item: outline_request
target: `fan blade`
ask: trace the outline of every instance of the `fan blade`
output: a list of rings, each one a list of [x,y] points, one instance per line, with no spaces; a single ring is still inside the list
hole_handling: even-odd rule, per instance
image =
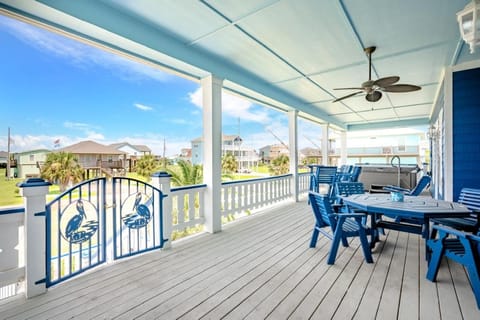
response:
[[[382,95],[383,94],[379,91],[373,91],[365,96],[366,100],[370,102],[376,102],[381,99]]]
[[[414,91],[421,90],[421,87],[415,85],[405,84],[394,84],[396,85],[387,86],[382,88],[381,90],[385,92],[391,92],[395,93],[395,92],[399,93],[404,92],[410,92]]]
[[[400,77],[396,76],[389,76],[391,77],[387,77],[381,78],[373,82],[373,85],[380,87],[384,88],[382,87],[390,86],[399,81],[400,79]]]
[[[363,91],[357,91],[357,92],[341,97],[334,100],[333,102],[337,102],[342,100],[345,99],[352,97],[358,94],[363,93]]]
[[[365,88],[359,87],[350,87],[346,88],[335,88],[332,90],[362,90]]]

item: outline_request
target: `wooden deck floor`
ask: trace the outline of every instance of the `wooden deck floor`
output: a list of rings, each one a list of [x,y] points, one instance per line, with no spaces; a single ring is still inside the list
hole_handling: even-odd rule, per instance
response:
[[[218,234],[206,234],[175,244],[171,250],[155,252],[106,266],[50,289],[46,294],[29,300],[19,297],[0,302],[0,319],[7,319],[211,319],[408,319],[480,319],[471,288],[465,270],[459,264],[443,262],[437,284],[425,280],[426,267],[423,242],[418,236],[389,231],[373,252],[374,264],[365,264],[357,239],[347,248],[341,247],[335,266],[325,264],[330,242],[321,237],[315,250],[308,247],[314,219],[305,201],[276,208],[230,225]]]

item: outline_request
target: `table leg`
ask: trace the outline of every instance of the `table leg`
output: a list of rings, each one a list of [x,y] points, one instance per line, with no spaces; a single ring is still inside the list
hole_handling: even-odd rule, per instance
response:
[[[373,249],[378,241],[379,241],[379,235],[376,224],[377,216],[377,214],[375,213],[369,213],[371,220],[371,233],[370,248]]]
[[[428,246],[428,242],[430,235],[430,228],[429,219],[428,215],[426,218],[424,215],[424,220],[422,234],[423,239],[424,237],[425,247],[425,251],[426,257],[425,257],[427,261],[430,261],[431,253]]]

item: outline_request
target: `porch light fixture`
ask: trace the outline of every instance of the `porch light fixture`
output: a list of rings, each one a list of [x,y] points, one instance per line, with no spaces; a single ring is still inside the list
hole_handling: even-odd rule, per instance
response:
[[[457,18],[459,25],[462,38],[470,47],[470,53],[475,53],[475,46],[480,45],[480,0],[471,0],[473,1],[466,5],[464,9],[457,13]]]

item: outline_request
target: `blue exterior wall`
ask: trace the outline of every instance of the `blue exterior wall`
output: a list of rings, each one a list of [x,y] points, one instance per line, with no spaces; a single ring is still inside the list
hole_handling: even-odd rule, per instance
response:
[[[453,198],[455,202],[458,198],[460,191],[463,187],[480,188],[480,84],[480,68],[453,72],[453,168]]]

